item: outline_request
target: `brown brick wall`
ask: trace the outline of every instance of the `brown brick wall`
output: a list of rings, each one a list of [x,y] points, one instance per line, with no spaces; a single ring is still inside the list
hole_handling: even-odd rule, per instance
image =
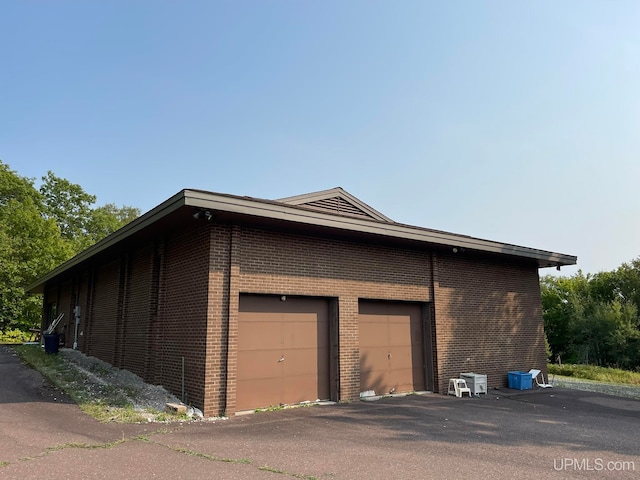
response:
[[[181,397],[182,357],[185,361],[185,400],[203,410],[206,416],[234,413],[239,295],[245,293],[319,297],[332,299],[338,313],[339,400],[359,398],[359,360],[358,299],[421,302],[432,315],[432,349],[436,391],[446,392],[447,380],[467,370],[488,374],[489,386],[503,386],[508,370],[527,370],[545,365],[538,273],[536,264],[509,262],[496,258],[441,254],[372,244],[362,244],[336,239],[196,221],[188,230],[172,233],[123,252],[111,262],[88,266],[71,282],[47,285],[46,302],[58,301],[58,310],[66,309],[69,337],[73,337],[73,302],[83,307],[79,347],[87,353],[135,372],[152,383],[159,383]]]
[[[514,263],[498,260],[491,261],[460,255],[438,255],[435,261],[437,265],[434,288],[435,292],[436,330],[438,357],[438,374],[440,382],[440,392],[446,392],[448,379],[458,377],[461,372],[472,372],[488,374],[488,388],[506,386],[507,371],[516,370],[527,371],[533,367],[544,369],[546,365],[538,272],[536,264]]]
[[[119,290],[120,282],[120,259],[118,258],[108,263],[100,266],[95,269],[93,281],[93,292],[89,315],[87,319],[87,329],[84,334],[88,336],[87,343],[87,353],[115,365],[115,348]]]
[[[335,239],[303,236],[249,228],[234,227],[231,269],[239,275],[232,275],[231,290],[230,324],[226,413],[233,413],[235,396],[235,348],[237,328],[237,301],[240,293],[251,293],[311,296],[338,299],[340,400],[349,400],[359,397],[358,298],[372,299],[427,302],[431,301],[431,262],[429,253],[374,245],[362,245]]]
[[[151,244],[146,246],[131,253],[127,270],[127,288],[124,296],[122,348],[120,352],[120,365],[143,378],[146,378],[149,355],[148,349],[150,340],[150,325],[151,289],[153,261],[153,249]]]
[[[206,342],[206,378],[204,390],[204,405],[203,410],[206,415],[222,415],[226,412],[228,344],[227,340],[229,331],[230,263],[233,242],[231,228],[219,225],[212,225],[209,235],[209,278],[207,327]]]
[[[188,231],[166,241],[166,245],[158,320],[161,340],[159,345],[160,357],[154,360],[160,383],[180,398],[182,394],[182,360],[184,356],[185,372],[185,400],[200,408],[204,405],[208,308],[209,242],[209,223],[198,224],[198,229]]]
[[[80,321],[78,327],[78,335],[77,339],[78,343],[78,349],[81,351],[86,351],[87,336],[85,331],[87,323],[87,318],[90,313],[90,285],[89,281],[90,277],[90,272],[86,270],[77,275],[75,279],[75,289],[76,305],[79,305],[81,309],[80,314]],[[70,346],[73,346],[73,340],[72,338]],[[73,321],[75,322],[75,316]],[[72,337],[74,334],[72,331]]]

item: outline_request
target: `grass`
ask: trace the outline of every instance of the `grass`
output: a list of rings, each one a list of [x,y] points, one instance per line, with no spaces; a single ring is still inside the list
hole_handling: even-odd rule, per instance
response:
[[[620,369],[601,367],[590,365],[564,364],[565,365],[548,364],[548,373],[550,374],[607,383],[627,385],[633,385],[640,386],[640,373]]]
[[[110,385],[98,386],[90,386],[81,372],[75,368],[61,355],[47,355],[39,345],[19,345],[12,347],[22,360],[40,372],[53,384],[68,395],[87,414],[102,422],[131,423],[147,423],[151,417],[156,421],[173,421],[186,419],[185,415],[173,415],[165,412],[136,410],[127,396],[127,392]]]

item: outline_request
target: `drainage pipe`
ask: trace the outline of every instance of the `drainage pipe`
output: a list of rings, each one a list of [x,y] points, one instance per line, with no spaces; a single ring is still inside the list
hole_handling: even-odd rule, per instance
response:
[[[182,393],[181,399],[184,404],[185,398],[185,362],[184,357],[181,357],[182,366],[181,377],[181,395]]]

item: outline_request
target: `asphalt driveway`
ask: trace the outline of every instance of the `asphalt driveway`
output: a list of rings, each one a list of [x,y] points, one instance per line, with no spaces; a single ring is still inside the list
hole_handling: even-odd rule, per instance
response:
[[[458,399],[441,395],[411,396],[342,405],[290,409],[198,423],[126,425],[102,424],[87,416],[34,371],[22,365],[9,348],[0,345],[0,479],[153,478],[227,479],[268,478],[274,480],[290,478],[344,479],[463,478],[638,478],[640,474],[640,401],[561,388],[532,391],[495,390],[482,397]]]

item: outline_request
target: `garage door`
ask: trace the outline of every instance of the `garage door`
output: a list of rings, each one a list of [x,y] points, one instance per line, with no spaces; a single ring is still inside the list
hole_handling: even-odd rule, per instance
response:
[[[275,405],[329,399],[329,310],[327,300],[310,298],[288,297],[283,301],[282,297],[251,295],[241,295],[240,300],[238,330],[236,400],[236,410],[240,411]]]
[[[376,394],[384,394],[392,392],[402,392],[419,391],[425,389],[424,349],[422,311],[420,304],[362,301],[359,305],[360,369],[360,391],[374,390]]]

